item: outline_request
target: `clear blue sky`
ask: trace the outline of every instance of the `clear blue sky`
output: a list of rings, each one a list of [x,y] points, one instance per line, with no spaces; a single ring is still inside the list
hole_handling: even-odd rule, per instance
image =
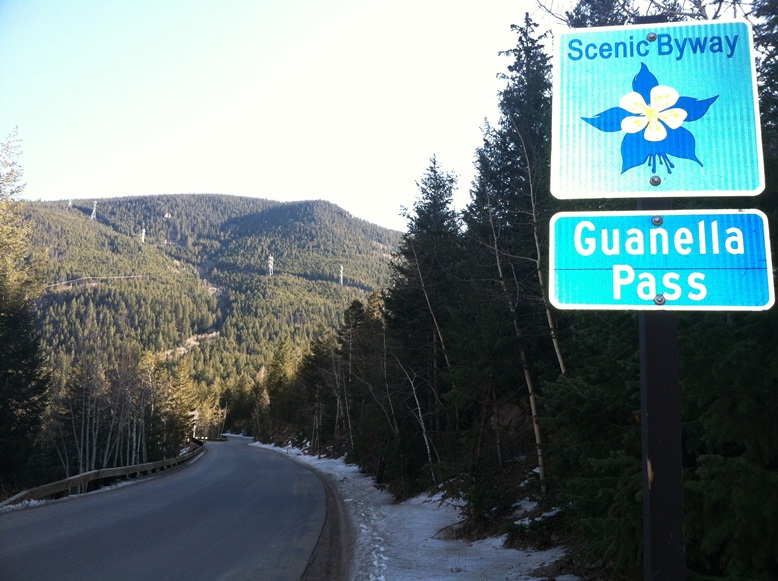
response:
[[[19,126],[28,199],[94,198],[125,195],[214,192],[282,200],[328,199],[361,219],[402,230],[401,206],[411,207],[418,194],[416,183],[434,153],[444,168],[460,175],[457,208],[467,203],[475,148],[480,144],[483,121],[496,115],[497,93],[504,84],[495,75],[505,71],[510,59],[497,54],[516,45],[510,24],[522,22],[525,10],[537,10],[532,0],[487,0],[455,2],[446,0],[183,0],[0,0],[0,139]]]

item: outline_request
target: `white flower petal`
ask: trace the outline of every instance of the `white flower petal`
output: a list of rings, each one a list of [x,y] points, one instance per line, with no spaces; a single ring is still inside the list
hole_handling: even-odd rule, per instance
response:
[[[678,101],[679,93],[673,87],[659,85],[651,89],[650,94],[650,108],[657,112],[660,112],[673,106]]]
[[[623,109],[635,114],[640,114],[645,113],[647,106],[642,96],[636,92],[632,92],[620,98],[619,106]]]
[[[667,131],[664,125],[656,118],[654,118],[647,124],[644,137],[647,141],[656,142],[664,140],[667,136]]]
[[[676,129],[682,125],[688,114],[684,109],[676,108],[663,111],[657,116],[671,129]]]
[[[642,130],[647,126],[648,122],[648,117],[643,115],[639,116],[629,116],[624,118],[621,122],[621,128],[623,132],[630,133],[637,133]]]

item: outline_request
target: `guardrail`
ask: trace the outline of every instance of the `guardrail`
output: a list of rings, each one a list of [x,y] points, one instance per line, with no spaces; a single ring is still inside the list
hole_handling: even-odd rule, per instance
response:
[[[205,442],[193,438],[190,443],[190,450],[180,456],[153,462],[136,465],[96,470],[80,474],[34,488],[22,491],[0,503],[0,508],[28,500],[39,500],[47,498],[57,498],[68,495],[74,489],[85,491],[98,488],[119,478],[149,474],[176,466],[189,461],[205,451]]]

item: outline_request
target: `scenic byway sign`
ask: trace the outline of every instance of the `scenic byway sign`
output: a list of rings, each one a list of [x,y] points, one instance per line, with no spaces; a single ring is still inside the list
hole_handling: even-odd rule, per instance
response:
[[[570,30],[557,36],[554,54],[551,189],[554,196],[564,199],[619,197],[656,197],[757,195],[765,188],[752,34],[750,26],[744,22],[706,22],[658,24]]]
[[[650,309],[699,310],[766,310],[774,304],[774,291],[768,227],[765,215],[757,210],[700,210],[696,211],[630,212],[575,212],[554,214],[550,223],[550,270],[549,289],[552,304],[561,309],[601,309],[634,310]]]

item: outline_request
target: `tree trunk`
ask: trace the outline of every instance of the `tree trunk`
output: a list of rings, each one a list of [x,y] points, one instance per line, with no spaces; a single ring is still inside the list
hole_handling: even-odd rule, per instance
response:
[[[544,304],[550,334],[560,370],[562,375],[566,375],[566,366],[562,354],[557,332],[556,319],[550,306],[550,302],[543,274],[542,252],[538,227],[537,197],[536,196],[532,174],[532,168],[529,157],[523,137],[512,117],[511,121],[521,144],[526,165],[528,177],[527,181],[530,191],[531,214],[533,227],[533,235],[535,244],[536,254],[535,265],[540,289]]]
[[[406,369],[398,360],[398,364],[406,376],[409,383],[416,406],[416,410],[412,413],[417,420],[421,428],[430,470],[430,474],[434,485],[437,486],[438,482],[435,472],[435,460],[433,457],[433,452],[439,463],[440,460],[436,450],[430,438],[424,418],[424,414],[420,404],[417,391],[415,377],[411,377],[410,373]]]
[[[538,464],[542,492],[545,494],[545,466],[542,448],[542,442],[539,418],[537,414],[536,392],[527,357],[523,344],[523,337],[516,313],[514,304],[509,295],[503,271],[495,226],[491,209],[491,203],[488,204],[490,226],[492,234],[494,255],[501,289],[510,312],[515,334],[519,344],[519,353],[525,381],[527,386],[530,401]]]

